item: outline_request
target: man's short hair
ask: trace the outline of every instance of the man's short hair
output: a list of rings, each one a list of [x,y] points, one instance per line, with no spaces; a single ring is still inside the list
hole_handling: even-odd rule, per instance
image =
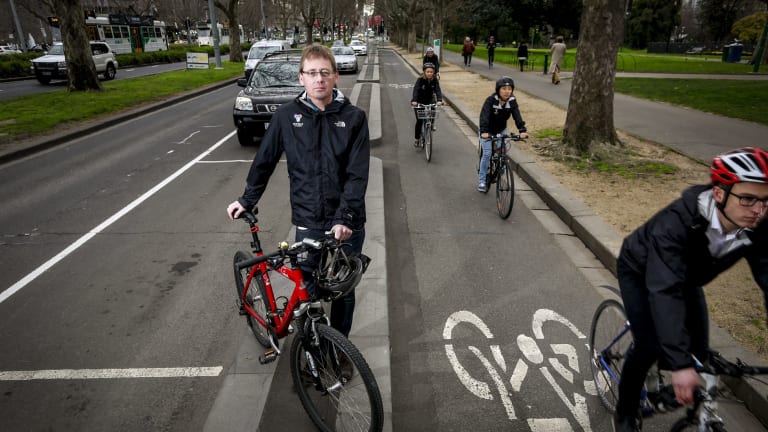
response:
[[[335,57],[332,52],[327,46],[316,43],[313,43],[303,49],[301,58],[300,63],[300,70],[304,71],[304,64],[307,59],[312,58],[317,58],[324,59],[328,60],[331,64],[332,70],[334,73],[337,72],[337,67]]]

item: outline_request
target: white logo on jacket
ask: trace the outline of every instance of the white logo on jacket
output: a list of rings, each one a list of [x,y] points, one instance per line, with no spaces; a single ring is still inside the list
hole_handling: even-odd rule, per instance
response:
[[[344,121],[338,121],[334,123],[336,127],[345,128],[346,126],[346,125]]]
[[[302,114],[301,114],[298,113],[293,116],[295,121],[293,124],[294,127],[303,127],[303,123],[301,122],[302,118]]]

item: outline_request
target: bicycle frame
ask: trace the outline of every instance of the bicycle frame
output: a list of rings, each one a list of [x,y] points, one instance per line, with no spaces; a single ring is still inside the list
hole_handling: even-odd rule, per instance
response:
[[[247,217],[253,239],[251,244],[255,257],[251,260],[238,263],[238,267],[243,268],[252,266],[247,276],[240,303],[243,308],[257,323],[265,328],[274,332],[278,339],[285,337],[290,333],[290,324],[294,318],[306,312],[300,305],[314,306],[303,280],[303,274],[298,265],[298,261],[295,255],[289,255],[290,266],[283,265],[284,251],[288,249],[287,243],[283,243],[280,251],[267,255],[263,253],[258,235],[259,228],[255,219],[251,214]],[[249,290],[253,288],[252,282],[254,277],[260,277],[264,284],[269,307],[268,315],[271,322],[266,322],[253,309],[246,300]],[[274,313],[279,310],[270,278],[269,272],[275,272],[293,282],[293,287],[290,298],[281,313]],[[280,353],[279,347],[273,346],[276,351]],[[319,300],[316,305],[320,306]]]
[[[623,337],[632,329],[628,321],[624,328],[611,342],[611,343],[600,351],[600,356],[599,360],[611,378],[613,380],[617,383],[619,382],[619,378],[617,373],[612,369],[610,365],[605,359],[605,354]]]

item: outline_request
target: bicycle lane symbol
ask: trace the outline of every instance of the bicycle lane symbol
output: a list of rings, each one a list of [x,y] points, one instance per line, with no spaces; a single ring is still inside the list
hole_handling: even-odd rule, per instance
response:
[[[533,314],[532,325],[533,338],[524,334],[518,335],[516,341],[522,355],[517,361],[509,376],[509,388],[514,392],[519,392],[528,373],[530,363],[532,367],[536,367],[555,391],[560,400],[564,403],[578,424],[586,432],[591,432],[586,399],[583,395],[574,392],[571,400],[558,383],[550,368],[570,384],[574,383],[575,375],[580,373],[576,348],[570,344],[553,343],[548,345],[554,355],[546,360],[536,341],[544,339],[543,327],[545,323],[552,322],[560,324],[575,335],[579,339],[586,339],[586,335],[582,333],[567,319],[558,313],[548,309],[539,309]],[[482,364],[490,375],[492,384],[474,378],[460,362],[452,343],[446,343],[445,348],[447,357],[460,381],[473,395],[486,400],[494,400],[493,385],[509,419],[513,421],[518,420],[512,400],[512,396],[502,375],[508,373],[508,367],[499,345],[490,343],[490,360],[479,348],[470,345],[468,348]],[[450,342],[455,326],[464,323],[474,326],[489,340],[493,340],[494,336],[486,324],[474,313],[467,311],[458,311],[449,316],[444,326],[443,339]],[[559,418],[526,419],[531,431],[557,430],[562,431],[573,430],[568,419]],[[591,379],[583,383],[586,392],[591,394],[593,385]]]

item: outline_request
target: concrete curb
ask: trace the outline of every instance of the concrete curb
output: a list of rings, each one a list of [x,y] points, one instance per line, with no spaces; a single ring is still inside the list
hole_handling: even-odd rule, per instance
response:
[[[515,171],[550,208],[574,233],[614,277],[616,276],[616,262],[623,239],[614,228],[597,215],[582,201],[550,175],[527,154],[513,146],[508,153],[510,157]],[[725,378],[722,380],[727,384],[737,398],[743,401],[747,407],[764,425],[768,425],[768,385],[754,380]],[[710,320],[710,340],[711,348],[719,351],[727,358],[732,360],[738,358],[749,364],[758,365],[762,364],[762,360],[756,355],[744,348],[724,330]],[[443,91],[443,99],[449,103],[460,117],[477,133],[479,113],[473,111],[457,98]],[[415,66],[397,50],[392,50],[419,74],[419,69]]]

